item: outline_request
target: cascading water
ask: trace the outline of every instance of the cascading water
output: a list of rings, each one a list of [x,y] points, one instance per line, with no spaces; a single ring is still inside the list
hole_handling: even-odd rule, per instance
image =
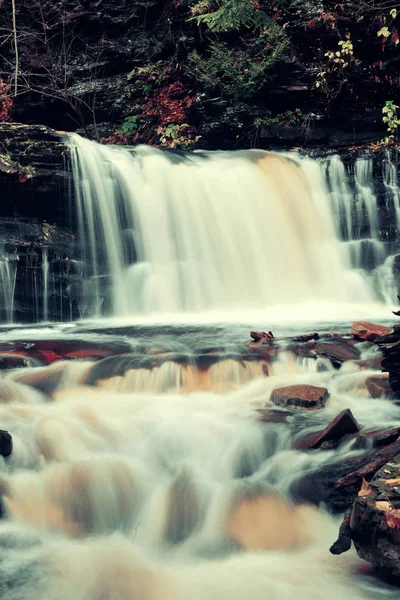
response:
[[[0,257],[0,319],[2,318],[8,322],[13,322],[14,304],[14,293],[16,277],[16,271],[15,256],[14,260],[10,260],[9,256],[3,253]]]
[[[294,154],[283,155],[258,151],[205,153],[182,155],[140,146],[133,150],[96,144],[73,135],[70,142],[83,259],[86,269],[83,295],[90,314],[139,315],[158,313],[233,311],[314,300],[347,301],[372,299],[373,295],[359,278],[351,277],[347,260],[341,256],[326,192],[318,163]],[[351,206],[342,198],[347,192],[341,171],[333,183],[335,203],[346,210],[347,228],[352,229]],[[374,212],[365,177],[360,182],[360,193],[371,217]]]

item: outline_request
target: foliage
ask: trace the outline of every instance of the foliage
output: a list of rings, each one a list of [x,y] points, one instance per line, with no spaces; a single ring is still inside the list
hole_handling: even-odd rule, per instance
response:
[[[127,116],[120,128],[120,129],[116,131],[123,136],[131,136],[138,128],[138,120],[136,116]]]
[[[5,122],[10,120],[10,111],[13,105],[13,100],[11,96],[9,84],[4,81],[4,80],[0,78],[0,122]]]
[[[400,53],[398,28],[400,0],[349,0],[338,2],[323,0],[201,0],[110,0],[106,2],[83,2],[79,0],[20,0],[14,2],[16,19],[13,25],[11,0],[0,2],[0,121],[25,118],[65,129],[84,127],[88,136],[97,137],[97,121],[104,140],[113,143],[145,143],[180,148],[192,148],[197,145],[247,146],[255,143],[254,134],[273,124],[277,130],[292,125],[308,134],[318,120],[323,128],[325,119],[358,118],[369,113],[379,116],[386,98],[397,98],[400,85],[399,65]],[[394,103],[383,115],[389,141],[399,130],[396,124],[399,110]]]
[[[188,56],[188,71],[194,75],[199,89],[204,92],[213,94],[220,93],[223,97],[239,101],[245,101],[251,99],[274,76],[277,65],[283,60],[287,47],[287,40],[284,33],[274,26],[264,30],[257,36],[240,47],[231,48],[227,42],[219,41],[212,41],[207,54],[203,57],[196,50]]]
[[[388,134],[384,141],[388,143],[394,140],[396,134],[400,126],[400,115],[398,111],[400,107],[390,100],[387,100],[385,105],[382,109],[382,115],[383,113],[382,122],[386,125]]]
[[[195,20],[198,25],[205,24],[212,31],[216,33],[224,33],[234,31],[238,31],[242,28],[246,28],[256,30],[266,26],[270,20],[260,9],[259,3],[254,0],[200,0],[191,7],[192,20]]]

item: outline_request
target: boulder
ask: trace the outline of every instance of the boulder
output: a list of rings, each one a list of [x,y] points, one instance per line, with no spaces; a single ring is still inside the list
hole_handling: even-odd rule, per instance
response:
[[[324,407],[329,395],[328,390],[325,388],[308,385],[293,385],[275,389],[272,391],[270,399],[273,404],[290,408],[314,410]]]
[[[359,341],[373,341],[378,338],[382,336],[388,335],[392,332],[392,328],[365,321],[360,321],[354,323],[351,330],[351,334]]]
[[[11,454],[13,446],[12,436],[11,435],[8,431],[0,430],[0,455],[4,456],[8,456]]]
[[[391,391],[388,372],[374,376],[370,377],[366,379],[366,386],[371,397],[373,398],[390,397]]]
[[[400,580],[400,454],[388,462],[376,472],[370,483],[364,479],[353,505],[350,522],[350,534],[359,556],[368,562],[386,578]]]
[[[315,449],[323,447],[327,447],[327,442],[336,442],[328,447],[337,445],[345,436],[358,433],[361,429],[350,409],[345,409],[334,418],[324,430],[312,436],[302,440],[296,444],[296,448],[302,450]]]

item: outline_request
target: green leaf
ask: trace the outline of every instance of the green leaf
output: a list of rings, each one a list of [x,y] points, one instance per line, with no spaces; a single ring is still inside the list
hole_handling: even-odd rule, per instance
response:
[[[397,10],[396,8],[392,8],[390,12],[390,17],[391,15],[392,19],[396,19],[397,15]]]
[[[387,39],[391,34],[391,33],[386,25],[385,27],[382,27],[377,33],[378,37],[382,36]]]

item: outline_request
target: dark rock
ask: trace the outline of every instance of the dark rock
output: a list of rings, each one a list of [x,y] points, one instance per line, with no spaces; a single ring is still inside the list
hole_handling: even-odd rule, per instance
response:
[[[316,333],[311,333],[293,337],[292,340],[295,342],[307,342],[313,340],[318,340],[320,336],[319,335],[319,334],[315,332]]]
[[[357,495],[363,479],[369,479],[387,462],[400,453],[400,441],[397,441],[377,451],[375,448],[357,456],[338,461],[332,464],[325,464],[301,477],[292,485],[291,493],[296,501],[314,503],[318,505],[322,502],[334,513],[343,512],[350,506]]]
[[[8,431],[0,430],[0,454],[3,456],[9,456],[12,452],[13,445],[12,438],[12,437]]]
[[[373,376],[366,379],[366,386],[371,397],[373,398],[390,397],[391,393],[391,389],[388,374],[384,373],[379,375]]]
[[[352,542],[351,535],[350,518],[351,520],[352,507],[349,507],[346,511],[342,522],[339,529],[339,533],[337,541],[331,546],[330,551],[332,554],[337,555],[341,554],[349,550]]]
[[[270,401],[274,404],[281,406],[299,409],[304,409],[313,410],[323,408],[329,396],[328,389],[309,385],[294,385],[275,389],[272,391]]]
[[[364,481],[354,502],[351,515],[351,536],[360,557],[372,564],[374,568],[387,578],[400,580],[400,456],[396,456],[387,462],[376,473],[369,484]]]
[[[250,333],[250,337],[252,338],[254,342],[258,342],[267,343],[274,341],[274,335],[269,331],[270,332],[265,332],[251,331]]]
[[[28,367],[40,366],[44,363],[35,358],[27,356],[23,354],[13,353],[0,353],[0,371]]]
[[[360,321],[353,324],[351,331],[351,333],[357,340],[362,341],[373,341],[382,336],[389,335],[392,331],[392,329],[388,327],[364,321]]]
[[[322,447],[326,448],[325,442],[334,442],[339,443],[345,436],[356,433],[360,431],[360,427],[353,415],[350,409],[345,409],[335,417],[331,423],[321,432],[314,435],[310,438],[300,441],[296,444],[296,448],[301,450],[314,449]]]
[[[393,443],[399,438],[400,434],[400,427],[398,428],[392,428],[385,430],[363,431],[359,433],[356,437],[357,441],[359,441],[361,446],[365,445],[363,441],[371,443],[372,442],[374,447],[383,447]]]

